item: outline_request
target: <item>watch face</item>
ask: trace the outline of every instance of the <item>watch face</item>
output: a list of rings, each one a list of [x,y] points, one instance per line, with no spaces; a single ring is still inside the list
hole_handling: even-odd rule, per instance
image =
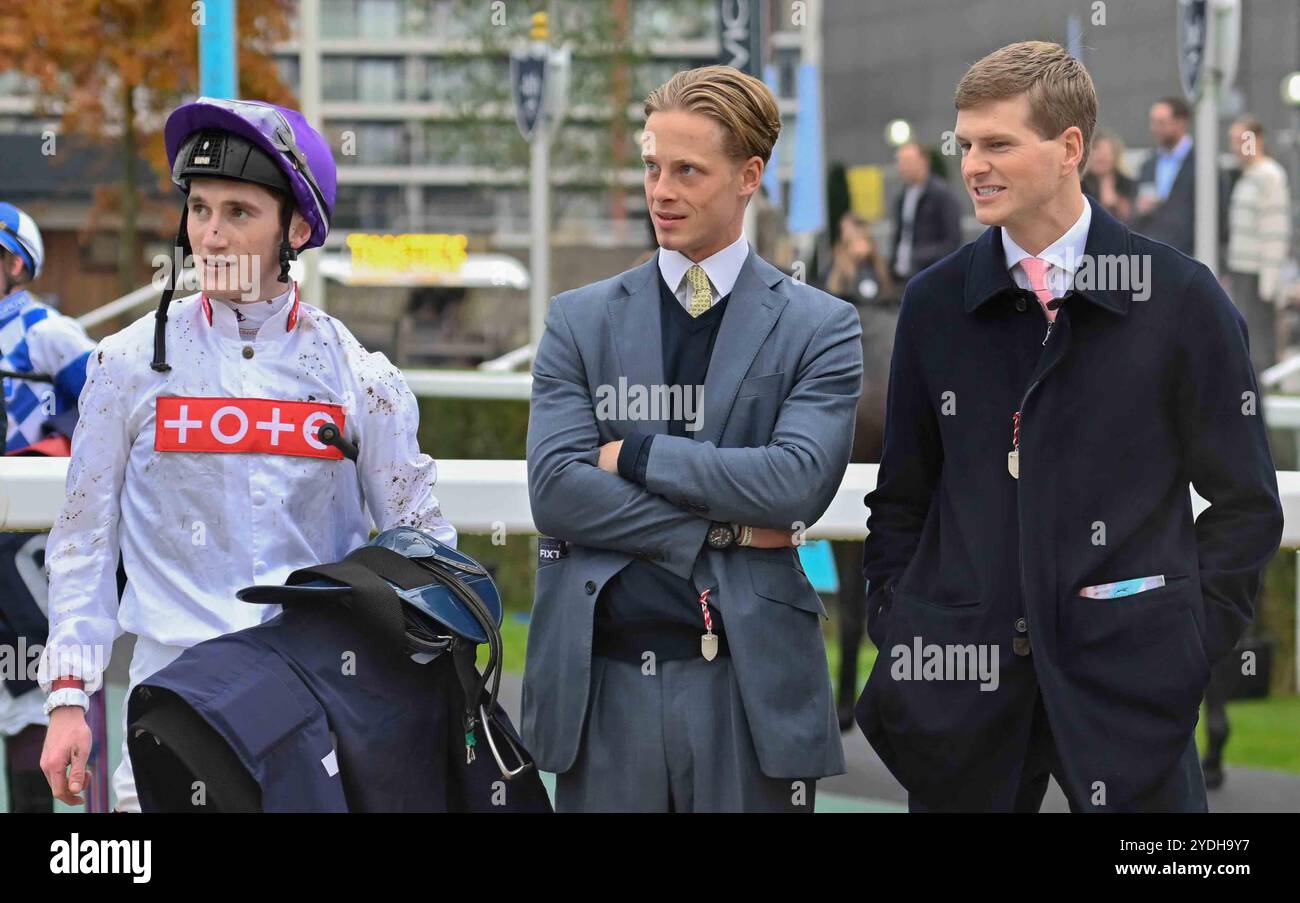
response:
[[[711,527],[707,534],[706,538],[709,545],[716,549],[720,549],[728,547],[734,539],[734,533],[729,525],[722,524]]]

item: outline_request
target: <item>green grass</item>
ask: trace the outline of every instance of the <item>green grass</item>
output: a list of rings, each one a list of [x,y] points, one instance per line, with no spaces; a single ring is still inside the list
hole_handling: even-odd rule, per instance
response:
[[[1226,765],[1300,773],[1300,696],[1282,696],[1274,695],[1264,699],[1235,701],[1227,704],[1230,732],[1224,755]],[[1197,732],[1198,746],[1202,751],[1206,748],[1204,711]]]
[[[501,632],[504,657],[503,673],[523,674],[524,665],[528,628],[527,621],[517,613],[507,610],[504,614]],[[481,671],[486,665],[488,656],[487,646],[483,645],[478,650],[477,663]]]

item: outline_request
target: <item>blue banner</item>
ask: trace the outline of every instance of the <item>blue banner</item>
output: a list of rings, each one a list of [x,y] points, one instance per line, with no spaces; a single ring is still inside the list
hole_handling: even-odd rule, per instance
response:
[[[826,212],[826,190],[823,166],[820,91],[820,76],[817,66],[804,62],[799,68],[797,89],[798,111],[795,128],[794,164],[790,200],[789,228],[792,233],[819,232],[825,228]]]
[[[236,47],[236,0],[205,0],[199,25],[199,78],[200,95],[215,98],[232,99],[238,96],[238,73]]]

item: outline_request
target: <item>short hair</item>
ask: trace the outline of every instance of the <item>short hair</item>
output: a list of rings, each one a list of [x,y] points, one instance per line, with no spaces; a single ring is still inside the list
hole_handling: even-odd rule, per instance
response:
[[[1092,80],[1085,66],[1057,43],[1039,41],[1027,41],[1007,45],[984,57],[969,68],[958,84],[954,100],[957,111],[1026,94],[1030,108],[1029,125],[1044,138],[1054,138],[1073,125],[1081,130],[1083,142],[1082,155],[1078,168],[1081,173],[1087,162],[1097,118],[1098,100]]]
[[[1257,142],[1261,142],[1265,133],[1265,128],[1259,118],[1253,114],[1245,113],[1236,118],[1232,124],[1239,125],[1246,131],[1253,133]]]
[[[1167,105],[1170,109],[1171,113],[1175,119],[1182,121],[1188,121],[1191,115],[1191,107],[1185,98],[1175,95],[1171,95],[1160,98],[1156,103]]]
[[[931,162],[931,149],[925,144],[917,139],[913,138],[901,143],[898,147],[898,151],[906,147],[914,147],[923,160],[928,164]]]
[[[686,111],[708,116],[720,124],[724,133],[724,151],[730,156],[743,160],[758,155],[766,166],[781,128],[778,105],[770,89],[760,80],[730,66],[712,65],[678,72],[664,84],[650,92],[643,103],[646,117],[655,112]]]

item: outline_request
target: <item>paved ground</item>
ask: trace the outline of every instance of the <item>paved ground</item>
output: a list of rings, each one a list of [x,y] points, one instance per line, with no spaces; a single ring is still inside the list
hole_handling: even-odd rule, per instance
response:
[[[848,773],[819,783],[816,808],[818,812],[903,812],[906,808],[906,794],[874,753],[860,732],[856,728],[843,737]],[[1300,775],[1262,770],[1228,767],[1224,788],[1210,792],[1211,812],[1300,812]],[[109,671],[109,713],[111,764],[116,768],[121,746],[120,707],[124,696],[131,646],[126,642],[115,647]],[[520,675],[505,675],[502,680],[502,704],[518,724],[521,680]],[[1058,787],[1053,782],[1044,803],[1043,812],[1067,812],[1069,807]],[[0,813],[7,810],[7,794],[0,780]],[[549,789],[554,786],[550,775],[543,775]],[[59,804],[61,811],[75,811]]]

